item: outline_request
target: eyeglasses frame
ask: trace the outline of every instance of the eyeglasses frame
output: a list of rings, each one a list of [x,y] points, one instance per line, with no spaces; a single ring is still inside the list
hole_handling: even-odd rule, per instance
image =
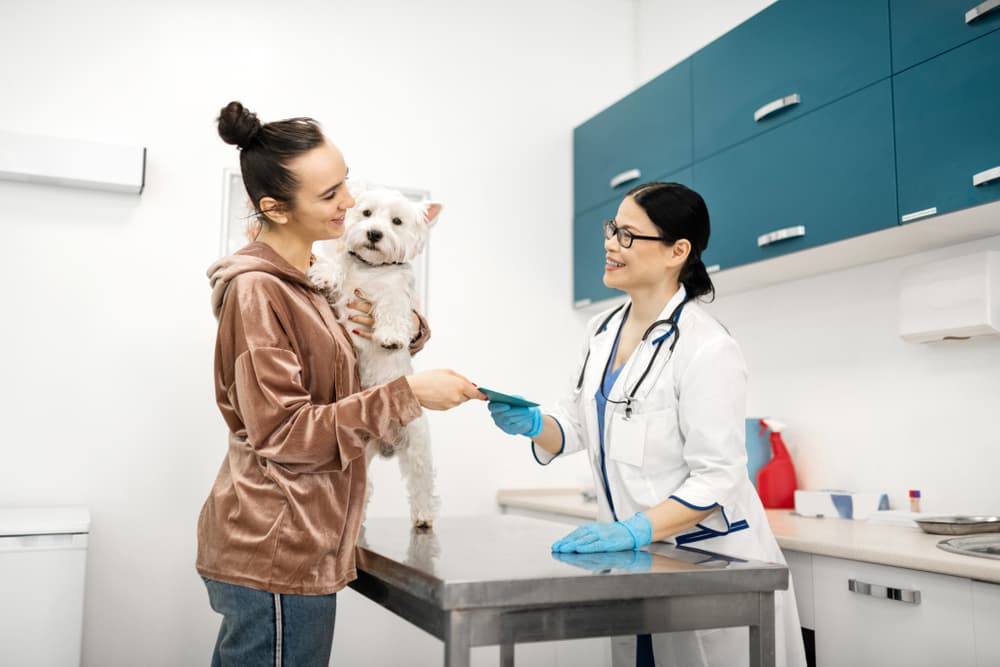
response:
[[[638,235],[634,234],[628,230],[619,227],[613,219],[603,221],[602,227],[605,239],[608,240],[615,236],[620,246],[627,249],[631,247],[634,240],[658,240],[662,241],[667,240],[661,236]],[[630,239],[627,244],[623,241],[623,237]]]

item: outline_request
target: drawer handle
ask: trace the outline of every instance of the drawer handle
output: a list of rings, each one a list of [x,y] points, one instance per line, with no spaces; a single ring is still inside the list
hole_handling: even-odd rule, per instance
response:
[[[759,122],[768,116],[782,109],[796,105],[801,102],[800,95],[796,93],[777,99],[762,106],[754,112],[754,118],[755,122]],[[995,1],[1000,2],[1000,0]]]
[[[764,247],[781,240],[803,237],[806,235],[806,229],[804,225],[799,225],[773,231],[762,235],[758,237],[757,242],[759,247]]]
[[[1000,7],[1000,0],[987,0],[966,12],[965,17],[965,22],[969,24],[990,12]]]
[[[641,178],[641,171],[638,169],[631,169],[622,172],[615,176],[610,181],[610,187],[615,188],[622,184]]]
[[[876,584],[872,584],[854,579],[848,579],[848,589],[852,592],[877,598],[903,602],[910,604],[919,605],[921,601],[921,594],[919,590],[909,590],[884,586]]]
[[[977,187],[984,184],[1000,179],[1000,166],[998,166],[978,173],[973,176],[973,185]],[[1000,4],[1000,0],[996,1]]]

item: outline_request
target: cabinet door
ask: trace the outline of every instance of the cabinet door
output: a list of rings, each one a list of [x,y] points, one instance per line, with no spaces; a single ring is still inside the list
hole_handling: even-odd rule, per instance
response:
[[[895,179],[890,84],[887,79],[786,125],[693,165],[695,189],[706,199],[713,230],[704,262],[725,269],[896,225]],[[777,231],[790,230],[784,239]]]
[[[650,180],[653,175],[670,173],[692,164],[690,62],[684,61],[646,84],[574,130],[574,213],[579,214],[615,196],[620,196],[642,181]]]
[[[783,550],[793,584],[801,627],[815,630],[814,598],[812,554],[788,550]]]
[[[889,19],[887,3],[870,0],[781,0],[693,55],[694,157],[696,161],[772,128],[787,122],[890,75]],[[787,100],[786,105],[762,117],[754,118],[782,100]],[[799,103],[789,98],[798,94]]]
[[[605,220],[613,219],[617,213],[622,197],[616,196],[583,213],[574,217],[573,246],[574,306],[583,307],[602,300],[623,296],[622,292],[606,287],[603,282],[605,259],[604,237],[602,225]],[[677,172],[648,179],[659,181],[677,182],[691,187],[692,181],[692,174],[690,169],[683,169]]]
[[[978,667],[994,667],[1000,664],[1000,602],[1000,584],[977,581],[972,581],[973,597],[975,642]]]
[[[816,655],[818,665],[896,665],[938,667],[945,665],[974,665],[971,581],[967,579],[835,558],[813,556],[813,569],[815,589]],[[919,592],[919,604],[891,598],[895,595],[904,598]]]
[[[1000,199],[1000,85],[997,80],[1000,69],[1000,31],[996,31],[893,77],[899,190],[899,209],[903,222]]]
[[[605,259],[604,238],[602,226],[604,221],[615,217],[621,199],[615,198],[576,216],[574,220],[573,249],[574,307],[583,307],[602,300],[622,296],[622,292],[606,287],[603,282]]]
[[[899,72],[996,29],[1000,27],[1000,2],[992,0],[898,0],[891,0],[890,5],[893,72]]]

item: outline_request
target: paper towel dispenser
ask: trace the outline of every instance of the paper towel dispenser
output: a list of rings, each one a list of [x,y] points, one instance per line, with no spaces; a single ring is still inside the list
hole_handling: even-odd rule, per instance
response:
[[[106,144],[75,139],[0,131],[0,179],[135,194],[141,193],[144,186],[146,151],[144,147]]]
[[[899,324],[901,337],[908,342],[929,342],[950,339],[960,339],[1000,333],[1000,252],[984,251],[977,253],[918,265],[905,269],[901,279]]]

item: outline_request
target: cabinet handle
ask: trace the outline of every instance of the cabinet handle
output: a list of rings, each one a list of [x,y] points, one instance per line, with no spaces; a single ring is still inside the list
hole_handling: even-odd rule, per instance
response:
[[[1000,179],[1000,166],[998,166],[978,173],[973,176],[973,185],[978,186]],[[1000,4],[1000,0],[996,1]]]
[[[718,264],[714,264],[706,267],[706,272],[709,274],[717,273],[721,270],[721,266]]]
[[[859,580],[848,579],[848,589],[852,592],[877,598],[898,601],[910,604],[919,605],[921,601],[921,594],[919,590],[908,590],[867,583]]]
[[[969,24],[990,12],[1000,7],[1000,0],[987,0],[966,12],[965,17],[965,22]]]
[[[901,216],[901,222],[905,223],[922,218],[938,214],[937,207],[933,207],[925,209],[905,214]]]
[[[800,94],[794,93],[793,94],[777,99],[762,106],[754,112],[754,118],[755,122],[759,122],[768,116],[782,109],[801,103]],[[1000,0],[995,1],[1000,2]]]
[[[631,169],[622,172],[613,177],[610,181],[610,186],[612,189],[617,187],[622,184],[641,178],[641,171],[638,169]]]
[[[800,225],[773,231],[762,235],[758,237],[757,242],[759,247],[764,247],[778,241],[794,238],[804,237],[806,234],[806,229],[804,225]]]

